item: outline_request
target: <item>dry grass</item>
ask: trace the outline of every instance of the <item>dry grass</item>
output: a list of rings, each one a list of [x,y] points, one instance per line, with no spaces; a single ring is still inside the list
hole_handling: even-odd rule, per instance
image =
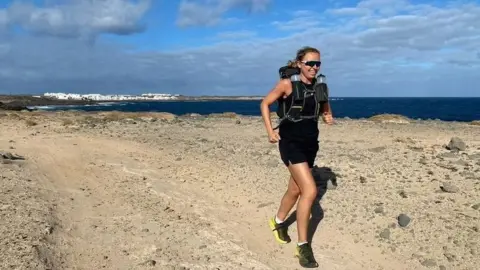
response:
[[[213,118],[236,118],[239,116],[236,113],[232,112],[225,112],[223,113],[212,113],[208,115],[208,117]]]
[[[74,124],[75,123],[72,119],[68,119],[68,118],[66,119],[62,119],[62,125],[65,126],[69,126]]]
[[[411,119],[410,119],[407,117],[402,115],[392,114],[378,114],[380,115],[375,115],[369,118],[369,120],[376,122],[386,122],[405,123],[409,123]]]
[[[479,126],[480,126],[480,120],[475,120],[469,123],[472,125]]]
[[[26,119],[25,122],[27,126],[36,126],[38,123],[35,121],[31,119]]]

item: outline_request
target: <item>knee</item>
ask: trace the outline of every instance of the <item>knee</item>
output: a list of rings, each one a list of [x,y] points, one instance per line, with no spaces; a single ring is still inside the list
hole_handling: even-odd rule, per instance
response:
[[[287,191],[290,196],[296,197],[300,196],[300,189],[298,187],[294,187],[290,186],[289,187]]]
[[[317,195],[317,191],[316,187],[309,187],[301,192],[301,196],[312,201],[314,201]]]

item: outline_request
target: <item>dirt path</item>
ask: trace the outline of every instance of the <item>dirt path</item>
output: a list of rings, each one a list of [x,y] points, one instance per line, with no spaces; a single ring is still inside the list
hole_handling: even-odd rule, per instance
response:
[[[195,157],[184,157],[181,162],[158,158],[173,154],[167,150],[162,152],[128,141],[73,136],[50,139],[38,137],[29,144],[29,153],[42,180],[50,184],[57,200],[56,214],[61,221],[51,235],[58,251],[62,269],[143,269],[149,266],[187,267],[191,269],[253,269],[298,269],[297,261],[293,257],[293,245],[279,246],[274,242],[266,224],[268,216],[276,206],[277,198],[272,197],[262,200],[272,201],[265,212],[246,197],[239,199],[241,186],[232,187],[231,183],[212,176],[208,168],[216,164],[206,161],[194,167]],[[392,262],[382,258],[381,251],[357,244],[347,235],[341,235],[326,224],[316,234],[318,238],[333,245],[333,249],[323,250],[318,246],[317,258],[325,269],[377,269],[392,266]],[[291,234],[297,233],[293,224]],[[237,200],[227,201],[234,196]],[[197,181],[202,178],[207,181]]]
[[[38,171],[38,178],[50,185],[57,201],[56,213],[61,223],[57,225],[50,237],[61,253],[57,254],[61,264],[60,269],[143,269],[149,266],[168,266],[172,268],[182,266],[194,269],[210,269],[215,266],[224,269],[231,269],[242,265],[247,268],[271,269],[265,265],[251,258],[253,254],[216,231],[220,222],[213,220],[220,209],[198,197],[194,197],[191,191],[178,191],[176,184],[169,176],[160,174],[136,157],[146,155],[145,149],[139,149],[137,145],[117,140],[95,139],[77,137],[48,139],[39,137],[29,144],[29,153],[32,169]],[[207,214],[212,211],[218,212],[213,214]]]

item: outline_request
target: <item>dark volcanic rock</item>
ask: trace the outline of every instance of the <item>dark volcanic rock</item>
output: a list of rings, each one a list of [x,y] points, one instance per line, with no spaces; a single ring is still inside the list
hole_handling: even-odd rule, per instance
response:
[[[29,106],[37,106],[60,105],[80,105],[95,104],[99,102],[91,100],[66,100],[47,97],[36,97],[24,95],[0,95],[0,110],[11,110],[20,111],[24,110],[31,111],[36,110],[27,108]]]
[[[397,217],[398,223],[401,227],[405,227],[410,223],[411,219],[410,217],[405,214],[401,214]]]
[[[30,111],[32,111],[32,109],[30,109],[25,106],[19,104],[13,103],[4,103],[0,102],[0,109],[3,110],[21,111],[25,110]]]

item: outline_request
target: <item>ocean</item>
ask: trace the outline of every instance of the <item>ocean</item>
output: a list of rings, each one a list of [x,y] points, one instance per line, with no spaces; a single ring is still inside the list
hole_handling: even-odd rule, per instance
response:
[[[445,121],[467,121],[480,120],[480,98],[352,98],[334,98],[330,101],[333,112],[335,118],[341,118],[348,117],[352,119],[367,118],[374,115],[387,113],[403,115],[413,119],[417,119],[430,120],[437,119]],[[190,113],[196,113],[204,115],[214,113],[232,112],[243,115],[256,116],[260,116],[259,100],[228,100],[223,101],[156,101],[148,102],[144,101],[140,102],[107,102],[96,105],[78,106],[47,106],[39,107],[39,109],[52,110],[115,111],[113,110],[128,112],[169,112],[178,115]],[[271,109],[273,112],[276,108],[276,104],[272,104]]]

